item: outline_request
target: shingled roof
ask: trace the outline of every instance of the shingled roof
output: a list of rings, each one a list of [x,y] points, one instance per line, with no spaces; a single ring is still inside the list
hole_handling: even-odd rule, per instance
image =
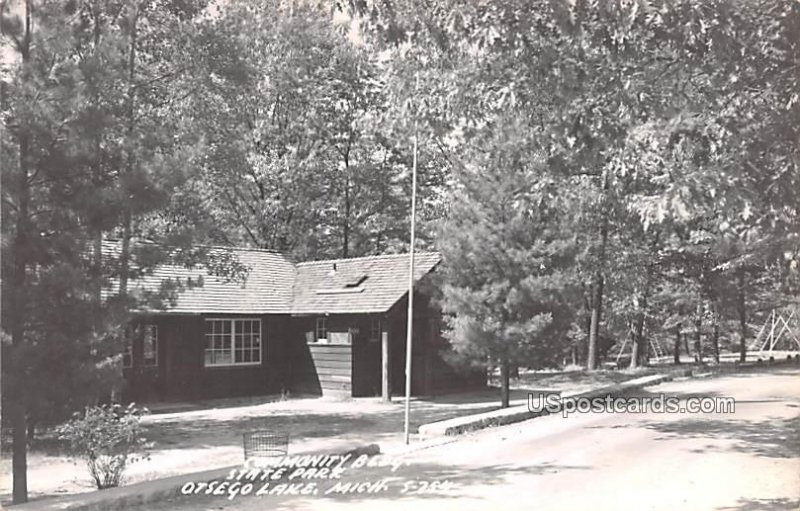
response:
[[[299,263],[294,288],[292,310],[292,314],[353,313],[380,313],[388,311],[408,290],[408,273],[409,255],[399,254]],[[418,280],[434,269],[441,259],[440,254],[433,252],[416,252],[415,257],[415,280]]]
[[[167,308],[170,312],[181,313],[230,313],[253,314],[271,313],[278,314],[291,312],[292,296],[292,289],[296,271],[293,262],[283,255],[278,253],[258,250],[233,249],[239,263],[247,269],[246,279],[238,280],[212,275],[203,267],[188,269],[180,266],[162,265],[154,269],[153,273],[142,279],[141,286],[147,288],[157,287],[165,278],[186,282],[190,277],[195,283],[202,279],[202,284],[183,288],[178,294],[175,304]]]
[[[401,254],[306,262],[296,264],[283,254],[256,249],[218,247],[210,250],[230,251],[247,270],[247,275],[243,282],[212,275],[209,270],[201,266],[190,268],[173,265],[159,265],[148,275],[130,283],[131,291],[157,291],[166,279],[182,283],[195,282],[195,286],[186,286],[178,293],[174,303],[168,304],[164,312],[191,314],[209,313],[258,314],[382,313],[387,311],[407,293],[409,255]],[[436,252],[417,252],[415,256],[415,281],[434,269],[442,258]]]
[[[129,285],[131,293],[158,292],[164,282],[172,282],[181,284],[171,303],[165,304],[168,312],[188,314],[217,313],[261,314],[265,313],[286,314],[291,312],[292,292],[296,271],[294,263],[283,254],[264,250],[220,247],[210,247],[208,254],[213,257],[231,254],[243,272],[242,278],[219,276],[201,264],[191,268],[170,264],[161,264],[152,269],[144,276],[131,281]],[[113,282],[111,288],[104,291],[106,296],[116,291],[117,282]],[[110,250],[118,251],[113,245]]]

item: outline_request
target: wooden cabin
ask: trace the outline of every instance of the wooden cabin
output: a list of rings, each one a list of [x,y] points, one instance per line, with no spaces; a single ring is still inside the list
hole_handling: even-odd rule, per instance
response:
[[[405,352],[407,316],[408,255],[388,255],[297,263],[276,252],[250,249],[233,249],[236,258],[248,271],[243,281],[229,281],[202,268],[191,269],[164,265],[136,283],[139,289],[152,289],[166,279],[189,280],[203,284],[184,288],[164,309],[140,311],[132,325],[131,340],[123,357],[126,399],[145,402],[188,400],[280,393],[349,396],[385,396],[404,394]],[[415,255],[415,280],[420,291],[415,292],[413,322],[412,395],[429,395],[485,385],[483,373],[462,374],[449,366],[442,356],[450,347],[441,334],[441,313],[429,298],[430,277],[441,260],[438,254],[429,252]]]

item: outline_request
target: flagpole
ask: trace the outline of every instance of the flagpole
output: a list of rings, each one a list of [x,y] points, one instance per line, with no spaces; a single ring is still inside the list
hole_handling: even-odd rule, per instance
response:
[[[410,401],[411,389],[413,312],[414,270],[414,259],[416,238],[415,234],[416,212],[417,166],[418,139],[417,120],[415,111],[413,138],[412,188],[411,223],[408,292],[408,303],[406,341],[405,380],[405,406],[404,429],[404,443],[409,445],[410,427]],[[419,78],[418,73],[416,73],[415,93],[418,86]]]

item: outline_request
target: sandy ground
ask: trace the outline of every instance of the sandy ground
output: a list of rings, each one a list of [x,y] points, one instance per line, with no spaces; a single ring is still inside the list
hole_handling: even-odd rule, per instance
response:
[[[402,399],[396,398],[389,405],[376,398],[337,400],[322,398],[294,399],[276,401],[272,398],[257,398],[224,400],[207,403],[175,403],[172,408],[201,408],[196,410],[153,414],[144,418],[147,439],[153,444],[149,460],[132,464],[126,473],[126,484],[238,464],[243,461],[242,433],[255,429],[270,429],[290,433],[290,452],[331,451],[365,443],[377,442],[383,445],[402,442],[404,411]],[[56,443],[48,440],[46,450],[34,448],[29,455],[29,491],[31,500],[95,490],[84,465],[65,456]],[[456,394],[428,399],[415,399],[412,404],[411,430],[415,431],[422,424],[497,408],[499,397],[496,390],[489,389],[485,391]],[[528,389],[580,390],[633,378],[643,373],[601,371],[590,375],[578,371],[541,373],[525,372],[513,382],[512,404],[525,404]],[[0,466],[0,502],[6,503],[10,500],[11,482],[11,461],[6,450]]]
[[[486,430],[447,444],[406,455],[406,464],[394,473],[388,468],[352,468],[342,482],[360,483],[386,480],[386,488],[372,493],[327,493],[336,481],[319,481],[319,492],[312,496],[247,496],[229,500],[225,497],[187,496],[148,506],[148,510],[258,510],[262,509],[348,511],[356,509],[408,510],[472,510],[499,509],[651,511],[792,511],[800,509],[800,368],[741,374],[715,378],[669,382],[634,394],[640,397],[652,397],[662,393],[683,399],[700,396],[735,397],[735,413],[688,414],[640,413],[578,413],[567,418],[553,415],[514,425]],[[447,481],[450,488],[430,491],[431,483]],[[424,482],[429,482],[428,491],[420,491]]]

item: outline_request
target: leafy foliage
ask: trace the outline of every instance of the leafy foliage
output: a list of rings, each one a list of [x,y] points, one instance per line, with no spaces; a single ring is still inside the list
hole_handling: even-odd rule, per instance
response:
[[[444,261],[443,311],[450,314],[447,334],[460,357],[474,365],[548,367],[559,363],[565,347],[559,342],[569,327],[572,316],[568,303],[575,286],[568,273],[573,251],[572,240],[559,229],[556,183],[547,178],[545,162],[529,152],[530,147],[519,137],[525,128],[514,117],[497,122],[485,132],[484,151],[476,150],[469,166],[458,172],[458,186],[453,193],[449,218],[443,224],[438,240]]]
[[[391,138],[382,124],[387,120],[381,62],[371,49],[353,44],[323,9],[303,4],[288,13],[278,1],[255,6],[250,2],[233,2],[219,16],[204,23],[194,42],[198,69],[194,84],[199,90],[190,100],[195,124],[203,135],[206,151],[200,170],[178,194],[169,211],[175,213],[169,224],[180,224],[189,210],[195,214],[188,220],[207,227],[208,236],[212,241],[276,249],[303,259],[325,256],[350,256],[394,251],[404,246],[407,235],[405,210],[409,196],[408,149]]]
[[[491,187],[492,168],[476,151],[488,151],[482,129],[497,129],[496,118],[511,110],[526,120],[516,143],[536,147],[546,162],[545,176],[562,181],[558,195],[569,204],[562,213],[580,248],[570,269],[585,292],[569,306],[586,314],[574,316],[567,342],[589,348],[590,368],[609,347],[598,340],[611,338],[619,350],[623,339],[668,338],[675,324],[694,325],[698,338],[728,338],[749,336],[747,313],[792,302],[787,285],[795,280],[800,229],[797,212],[797,89],[796,74],[800,12],[796,4],[766,0],[745,5],[737,2],[671,1],[589,2],[550,1],[429,3],[413,1],[350,3],[343,7],[361,20],[371,41],[400,56],[392,90],[394,103],[423,105],[420,115],[444,154],[459,187],[458,169],[471,165],[483,166],[482,186]],[[447,221],[471,230],[472,211],[453,204]],[[472,245],[461,245],[464,256],[481,261]],[[411,76],[421,77],[421,87],[410,87]],[[779,274],[785,285],[764,277]]]
[[[632,366],[647,362],[650,339],[671,345],[690,335],[696,350],[741,349],[770,309],[796,304],[800,282],[800,170],[798,66],[800,62],[800,3],[777,0],[597,0],[340,1],[325,5],[304,2],[106,1],[30,1],[20,4],[33,22],[2,3],[3,51],[16,59],[2,69],[2,173],[4,402],[17,431],[29,421],[54,422],[99,397],[98,390],[117,386],[121,334],[131,306],[143,298],[162,305],[189,283],[165,283],[165,296],[139,296],[126,284],[165,260],[190,266],[199,262],[234,280],[247,275],[225,252],[192,249],[196,242],[271,248],[305,259],[403,251],[407,247],[412,137],[419,141],[420,245],[443,251],[443,307],[450,317],[448,334],[461,358],[474,364],[546,366],[570,361],[591,367],[633,345]],[[109,234],[120,240],[118,253],[104,261],[98,248]],[[99,290],[117,282],[117,296],[101,303]],[[44,385],[34,377],[47,369],[56,385]]]
[[[98,489],[104,489],[119,486],[122,482],[125,470],[129,464],[146,459],[146,439],[142,436],[141,417],[149,412],[145,409],[140,409],[131,404],[126,407],[116,404],[87,407],[83,414],[76,414],[72,420],[59,428],[59,437],[69,442],[74,455],[84,460]]]

